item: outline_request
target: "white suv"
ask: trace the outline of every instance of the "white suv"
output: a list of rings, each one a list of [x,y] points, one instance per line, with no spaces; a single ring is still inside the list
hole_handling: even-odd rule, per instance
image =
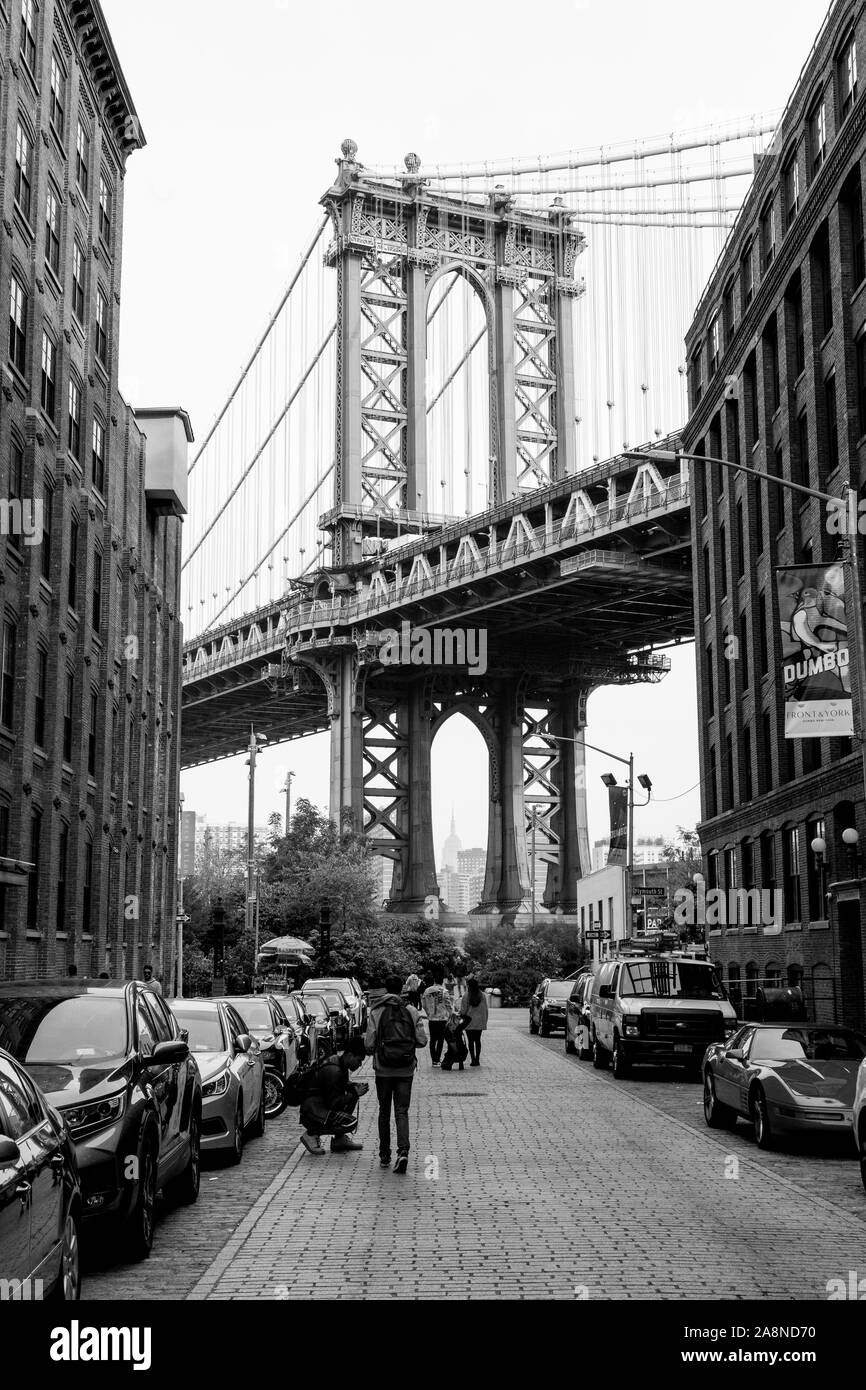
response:
[[[859,1066],[856,1081],[853,1114],[853,1132],[859,1155],[861,1176],[864,1187],[866,1189],[866,1059]]]

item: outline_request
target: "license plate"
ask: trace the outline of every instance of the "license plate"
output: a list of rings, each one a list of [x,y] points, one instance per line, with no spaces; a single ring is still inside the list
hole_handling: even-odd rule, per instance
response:
[[[687,1044],[674,1044],[674,1051],[680,1053],[691,1053],[692,1049],[691,1045]]]

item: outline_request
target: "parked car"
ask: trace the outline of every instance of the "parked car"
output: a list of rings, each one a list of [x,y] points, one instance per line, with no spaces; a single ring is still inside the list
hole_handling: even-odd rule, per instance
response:
[[[842,1026],[797,1023],[792,1025],[750,1023],[740,1028],[728,1042],[715,1044],[707,1050],[703,1065],[705,1122],[712,1128],[733,1127],[740,1116],[753,1123],[756,1141],[761,1149],[771,1149],[783,1133],[849,1133],[854,1123],[854,1104],[857,1075],[866,1054],[866,1036]]]
[[[277,1117],[284,1108],[283,1090],[285,1082],[299,1066],[298,1035],[274,995],[264,994],[256,996],[234,996],[227,999],[244,1021],[247,1031],[260,1046],[264,1065],[265,1111],[268,1118]]]
[[[312,993],[302,994],[298,993],[294,997],[300,1000],[301,1005],[313,1022],[317,1039],[317,1056],[329,1056],[335,1051],[337,1046],[336,1027],[327,1002],[321,995]]]
[[[304,1065],[316,1062],[318,1054],[318,1035],[314,1018],[305,1008],[300,995],[278,994],[274,996],[296,1031],[299,1062]]]
[[[685,951],[660,951],[634,948],[605,961],[595,974],[590,996],[590,1020],[594,1066],[602,1070],[610,1061],[617,1080],[627,1076],[633,1063],[683,1066],[699,1077],[705,1051],[711,1043],[722,1042],[738,1027],[736,1016],[715,966],[707,958]]]
[[[866,1060],[860,1064],[856,1079],[853,1112],[853,1130],[860,1160],[861,1179],[866,1189]]]
[[[202,1079],[202,1147],[205,1152],[223,1151],[232,1163],[239,1163],[242,1159],[246,1131],[259,1138],[265,1131],[264,1063],[261,1050],[252,1038],[239,1014],[226,999],[176,999],[171,1002],[171,1009],[178,1024],[188,1035],[190,1049],[198,1065]]]
[[[343,1048],[353,1035],[352,1028],[352,1015],[350,1007],[342,992],[334,988],[321,988],[316,991],[317,996],[325,1001],[334,1024],[335,1046],[338,1050]]]
[[[577,1053],[580,1059],[588,1059],[592,1054],[589,1001],[594,976],[590,969],[573,980],[573,988],[566,1002],[565,1035],[565,1051],[570,1054]]]
[[[353,977],[343,977],[341,978],[319,978],[307,980],[302,987],[302,992],[320,993],[324,990],[337,989],[343,994],[349,1007],[353,1035],[363,1034],[366,1030],[368,1009],[366,998],[357,980]]]
[[[6,1051],[0,1051],[0,1272],[2,1279],[0,1298],[49,1298],[71,1302],[80,1298],[80,1246],[83,1212],[81,1188],[74,1144],[59,1113],[53,1108],[25,1070]]]
[[[573,981],[544,979],[539,985],[530,1000],[529,1011],[529,1029],[531,1034],[540,1033],[542,1037],[548,1037],[554,1029],[565,1029],[566,1002],[573,990]]]
[[[81,1181],[85,1218],[109,1219],[120,1231],[130,1257],[146,1258],[153,1243],[155,1199],[160,1190],[179,1202],[195,1202],[199,1192],[202,1086],[198,1068],[169,1009],[157,993],[138,982],[68,980],[60,983],[10,981],[0,984],[0,1044],[23,1066],[61,1115],[74,1142]]]

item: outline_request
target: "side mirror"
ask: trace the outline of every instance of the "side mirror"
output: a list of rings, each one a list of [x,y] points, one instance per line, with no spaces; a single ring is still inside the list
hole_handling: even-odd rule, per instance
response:
[[[146,1069],[152,1069],[183,1062],[189,1057],[189,1048],[187,1042],[182,1040],[173,1040],[159,1043],[155,1046],[153,1053],[149,1056],[142,1058],[142,1066]]]
[[[243,1033],[236,1038],[234,1046],[236,1052],[248,1052],[252,1049],[253,1041],[249,1034]]]
[[[742,1049],[738,1048],[738,1049],[729,1050],[727,1055],[731,1059],[741,1061],[744,1059],[744,1053]]]
[[[20,1158],[20,1153],[18,1145],[16,1141],[6,1136],[0,1136],[0,1166],[10,1166],[18,1163]]]
[[[599,989],[598,994],[599,998],[608,998],[612,997],[611,987],[608,985],[602,985]]]

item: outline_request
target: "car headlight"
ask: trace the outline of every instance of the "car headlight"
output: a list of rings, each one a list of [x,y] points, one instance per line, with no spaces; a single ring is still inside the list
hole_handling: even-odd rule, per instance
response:
[[[639,1021],[637,1019],[633,1020],[624,1020],[624,1034],[627,1036],[638,1036],[640,1031]]]
[[[227,1091],[229,1084],[229,1072],[227,1068],[217,1076],[203,1086],[202,1091],[203,1098],[208,1098],[221,1095]]]
[[[82,1105],[63,1108],[61,1112],[68,1128],[74,1137],[79,1137],[85,1133],[92,1133],[111,1125],[123,1114],[126,1102],[126,1093],[122,1092],[114,1096]]]

